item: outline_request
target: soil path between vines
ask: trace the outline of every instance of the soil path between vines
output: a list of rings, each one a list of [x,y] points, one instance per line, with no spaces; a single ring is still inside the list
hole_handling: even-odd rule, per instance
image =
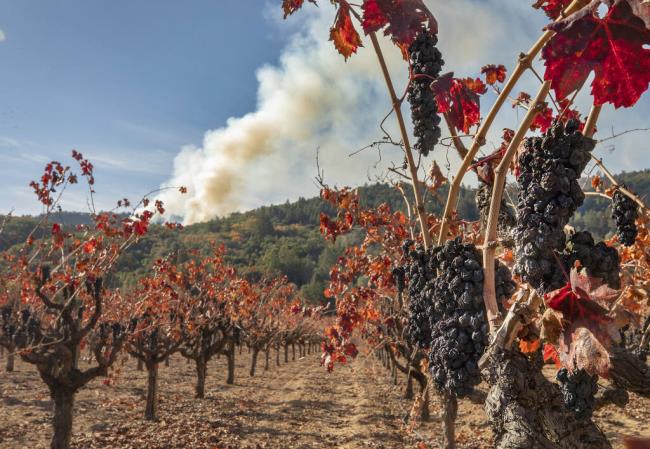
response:
[[[394,385],[387,370],[374,358],[361,357],[347,366],[338,366],[330,375],[321,367],[315,354],[286,363],[276,366],[273,353],[269,371],[264,371],[264,358],[261,354],[255,378],[248,375],[250,356],[245,349],[241,355],[237,354],[235,385],[225,385],[226,363],[224,358],[212,361],[209,368],[205,400],[193,399],[195,377],[194,366],[178,356],[174,356],[169,367],[160,366],[160,421],[153,423],[142,420],[146,387],[146,372],[136,370],[136,362],[127,358],[111,386],[96,380],[79,393],[76,399],[73,447],[79,449],[254,449],[362,448],[381,449],[417,448],[420,441],[427,441],[427,448],[436,447],[440,435],[439,404],[432,398],[430,423],[418,423],[413,432],[406,432],[403,419],[413,402],[402,398],[404,387],[402,375],[398,386]],[[31,366],[18,362],[14,373],[0,372],[0,449],[45,449],[49,448],[51,402],[47,391]],[[620,435],[648,434],[646,427],[650,419],[650,400],[633,396],[630,405],[624,410],[609,407],[599,412],[597,422],[615,442],[615,447],[620,447]],[[481,406],[461,401],[457,426],[458,447],[464,449],[486,449],[491,447],[491,433]]]
[[[169,367],[160,366],[160,422],[149,423],[141,419],[146,382],[146,373],[135,369],[135,361],[128,359],[111,386],[97,380],[78,394],[75,407],[73,448],[121,448],[204,448],[213,449],[246,448],[402,448],[405,444],[400,420],[385,393],[395,387],[387,384],[386,373],[372,360],[358,361],[328,374],[318,363],[318,358],[314,353],[287,363],[276,366],[274,353],[268,371],[264,371],[264,356],[260,356],[255,378],[248,375],[250,357],[245,350],[237,356],[235,385],[225,385],[225,359],[214,360],[210,365],[205,400],[193,399],[194,367],[178,356],[174,357]],[[0,372],[0,449],[47,449],[51,404],[47,391],[31,366],[18,361],[15,373]]]

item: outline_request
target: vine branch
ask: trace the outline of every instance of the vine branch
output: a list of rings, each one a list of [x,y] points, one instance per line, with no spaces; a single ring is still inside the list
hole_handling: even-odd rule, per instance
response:
[[[398,122],[403,143],[409,171],[411,176],[411,184],[413,189],[415,201],[415,211],[418,217],[419,222],[424,245],[426,249],[431,246],[431,237],[428,226],[428,222],[424,207],[420,185],[418,178],[417,169],[409,141],[404,119],[401,110],[401,102],[397,96],[381,49],[375,33],[371,32],[369,35],[380,64],[382,71],[389,93],[394,111]]]

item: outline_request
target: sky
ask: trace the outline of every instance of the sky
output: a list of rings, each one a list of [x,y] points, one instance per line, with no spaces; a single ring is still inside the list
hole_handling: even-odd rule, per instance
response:
[[[308,6],[283,22],[279,0],[195,0],[188,2],[165,0],[119,0],[5,1],[0,3],[0,179],[4,192],[0,200],[0,213],[37,213],[41,210],[28,186],[49,159],[70,163],[70,150],[79,150],[96,165],[96,205],[110,209],[121,197],[135,199],[160,186],[188,186],[189,192],[183,197],[173,188],[161,194],[171,216],[182,218],[187,223],[202,221],[231,212],[319,194],[314,182],[317,149],[326,182],[333,185],[357,185],[383,177],[391,162],[401,166],[402,156],[396,148],[363,151],[355,156],[348,155],[382,136],[378,124],[391,108],[370,42],[345,63],[327,39],[334,12],[329,2]],[[512,70],[516,54],[529,48],[546,22],[544,15],[522,0],[427,0],[440,25],[439,46],[446,62],[445,71],[454,71],[457,76],[476,76],[482,64],[503,64]],[[597,153],[614,172],[649,168],[645,133],[632,133],[597,147]],[[600,123],[601,137],[632,128],[647,127],[650,105],[647,93],[633,110],[604,109]],[[384,39],[382,45],[398,90],[403,90],[406,80],[405,66],[398,51]],[[514,126],[523,115],[507,106],[493,127],[485,151],[499,145],[500,129]],[[434,158],[449,175],[458,165],[457,155],[441,146],[423,165],[423,171]],[[84,189],[69,193],[63,207],[72,210],[86,210],[87,200]],[[540,83],[529,73],[522,81],[521,89],[534,93]],[[483,114],[495,98],[490,93],[483,98]],[[577,103],[587,113],[589,98],[585,93]],[[388,131],[397,135],[393,118],[387,119]]]

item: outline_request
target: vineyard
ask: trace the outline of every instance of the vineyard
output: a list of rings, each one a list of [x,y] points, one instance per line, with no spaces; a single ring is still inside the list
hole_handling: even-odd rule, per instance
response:
[[[388,201],[363,201],[361,189],[331,186],[316,154],[316,181],[321,192],[316,227],[322,247],[304,242],[326,268],[326,282],[290,258],[288,231],[306,240],[310,234],[287,225],[281,231],[266,214],[248,224],[248,236],[264,237],[286,232],[271,257],[260,259],[261,248],[245,240],[250,255],[233,257],[230,239],[246,240],[232,229],[220,240],[189,233],[167,205],[197,202],[196,185],[164,185],[136,201],[120,198],[110,211],[95,207],[100,181],[92,161],[73,149],[69,161],[50,161],[29,186],[43,213],[29,220],[2,216],[0,275],[0,448],[347,448],[650,449],[650,211],[643,196],[608,169],[602,158],[603,107],[635,108],[650,84],[650,4],[645,0],[539,0],[532,6],[549,21],[528,50],[512,57],[513,71],[500,64],[478,65],[470,77],[456,77],[445,64],[436,12],[421,0],[365,0],[361,3],[282,0],[285,20],[299,20],[307,8],[336,8],[328,39],[346,61],[363,51],[376,55],[376,70],[386,88],[387,115],[377,127],[383,135],[363,151],[397,148],[400,155],[381,177]],[[571,225],[588,198],[599,201],[600,234]],[[70,192],[85,196],[89,213],[77,224],[60,221]],[[522,115],[500,134],[500,145],[488,150],[487,137],[507,105]],[[405,86],[397,86],[387,63],[387,41],[401,57]],[[451,176],[445,176],[436,157],[445,150],[459,161]],[[474,196],[477,217],[469,219],[460,208],[467,195]],[[518,90],[528,74],[537,86],[532,94]],[[143,244],[152,235],[171,244],[156,246]],[[225,179],[234,167],[218,167]],[[467,189],[463,182],[477,182],[476,189]]]

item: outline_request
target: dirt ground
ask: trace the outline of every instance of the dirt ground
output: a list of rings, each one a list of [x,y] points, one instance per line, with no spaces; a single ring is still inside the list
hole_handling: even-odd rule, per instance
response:
[[[198,449],[335,448],[399,448],[436,447],[440,436],[439,403],[432,399],[430,422],[417,424],[414,429],[408,429],[403,420],[413,402],[402,399],[404,384],[394,385],[387,371],[374,358],[362,357],[328,375],[318,363],[318,356],[313,354],[277,367],[273,356],[270,370],[264,372],[262,356],[256,377],[248,377],[250,357],[245,350],[237,359],[235,385],[226,385],[226,359],[214,360],[209,368],[205,400],[193,399],[194,367],[179,356],[173,358],[169,367],[160,367],[160,421],[153,423],[142,420],[147,373],[137,370],[134,360],[127,360],[112,385],[105,385],[100,378],[78,393],[75,408],[73,447],[80,449],[161,449],[184,448]],[[51,402],[46,389],[31,366],[17,361],[15,373],[0,372],[0,449],[47,449],[50,435]],[[631,395],[630,405],[624,410],[611,406],[597,412],[596,421],[619,448],[624,435],[650,435],[650,400]],[[459,448],[491,448],[491,432],[481,406],[461,400],[457,428]]]

